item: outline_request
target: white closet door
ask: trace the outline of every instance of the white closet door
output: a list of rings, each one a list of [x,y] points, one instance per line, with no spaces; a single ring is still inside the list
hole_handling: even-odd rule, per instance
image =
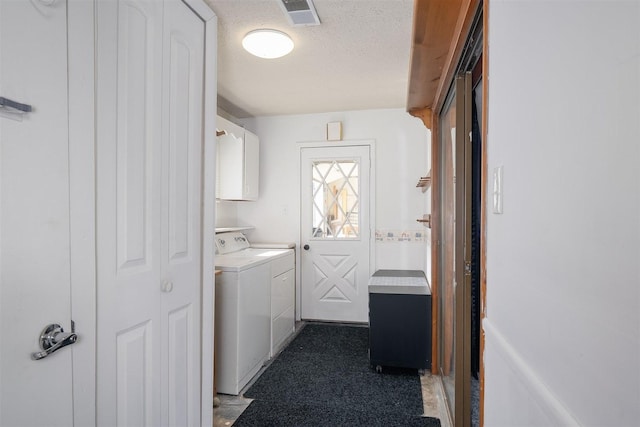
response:
[[[161,109],[162,101],[162,47],[163,3],[158,1],[119,0],[97,2],[97,270],[97,425],[112,426],[159,426],[161,408],[160,391],[162,339],[160,314],[162,277],[161,226],[163,177]]]
[[[97,191],[98,241],[98,423],[102,425],[135,426],[191,426],[200,424],[201,410],[201,235],[201,214],[203,114],[204,23],[180,0],[153,1],[122,0],[98,3],[98,93]]]
[[[163,418],[171,426],[192,426],[200,423],[200,396],[201,254],[201,173],[203,132],[204,24],[181,0],[166,0],[165,5],[163,39],[163,123],[162,140],[164,153],[163,158],[163,199],[162,213],[163,259],[162,279],[164,283],[162,300]]]

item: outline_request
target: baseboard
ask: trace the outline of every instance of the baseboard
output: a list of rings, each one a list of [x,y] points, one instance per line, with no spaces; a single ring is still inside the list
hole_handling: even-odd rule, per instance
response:
[[[506,362],[505,367],[509,369],[512,375],[520,384],[527,394],[527,397],[535,402],[545,416],[555,425],[576,426],[581,425],[563,404],[545,384],[531,367],[522,357],[519,353],[499,331],[489,319],[485,318],[482,323],[485,334],[485,353],[493,351]],[[485,390],[491,387],[491,377],[485,377],[486,384]],[[485,395],[485,419],[492,414],[487,414],[487,395]]]

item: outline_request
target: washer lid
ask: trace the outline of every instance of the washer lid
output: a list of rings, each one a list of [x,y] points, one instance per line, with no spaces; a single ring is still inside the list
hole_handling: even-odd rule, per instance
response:
[[[239,232],[229,232],[225,233],[216,234],[215,239],[215,243],[217,248],[218,254],[225,254],[242,250],[248,248],[250,245],[243,233]]]
[[[270,262],[269,257],[248,257],[225,255],[218,255],[215,260],[215,268],[223,271],[224,272],[239,272]]]

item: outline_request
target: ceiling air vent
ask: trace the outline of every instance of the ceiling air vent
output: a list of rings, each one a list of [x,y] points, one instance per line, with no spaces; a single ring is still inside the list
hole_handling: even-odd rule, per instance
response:
[[[292,26],[309,26],[320,25],[320,21],[314,6],[312,0],[279,0]]]

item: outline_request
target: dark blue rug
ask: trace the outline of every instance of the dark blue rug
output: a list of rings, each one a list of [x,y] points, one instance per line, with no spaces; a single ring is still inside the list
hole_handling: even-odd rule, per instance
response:
[[[437,418],[422,417],[423,409],[420,381],[417,370],[386,368],[381,375],[370,367],[368,357],[368,328],[351,326],[308,324],[283,352],[272,363],[243,396],[255,399],[236,421],[234,426],[360,426],[441,426]]]

